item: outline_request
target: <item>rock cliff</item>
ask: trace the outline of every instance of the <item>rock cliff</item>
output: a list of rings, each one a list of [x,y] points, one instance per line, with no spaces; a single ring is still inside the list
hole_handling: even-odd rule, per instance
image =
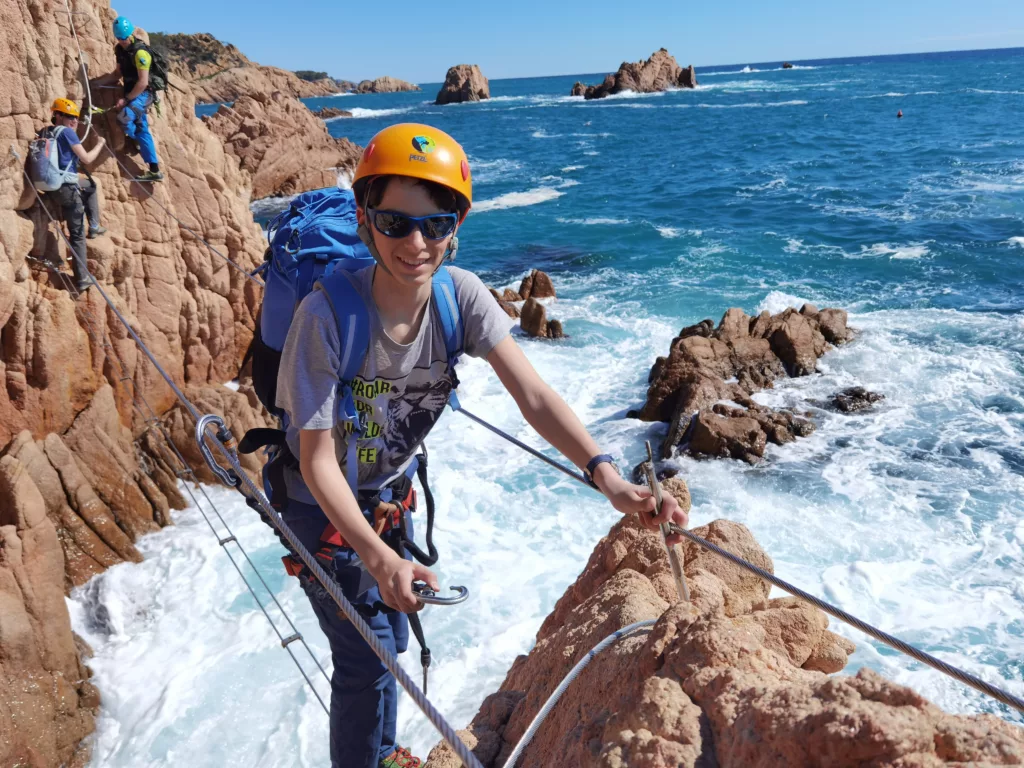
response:
[[[451,67],[448,71],[444,82],[435,100],[435,104],[440,105],[490,99],[489,83],[482,73],[478,65],[471,65],[463,64]]]
[[[234,45],[224,43],[208,33],[188,34],[172,34],[152,33],[151,40],[152,45],[166,54],[174,74],[188,83],[199,103],[231,102],[245,95],[280,91],[296,98],[304,98],[333,95],[345,89],[329,76],[313,81],[303,79],[293,72],[252,62]]]
[[[271,94],[259,93],[241,97],[231,106],[222,105],[215,115],[204,119],[208,127],[224,141],[225,149],[240,160],[241,168],[252,175],[252,191],[254,198],[292,194],[336,184],[340,177],[350,180],[363,149],[346,139],[332,137],[324,123],[298,100],[279,92]]]
[[[668,51],[663,48],[654,53],[649,59],[633,63],[624,61],[616,73],[607,75],[600,85],[586,86],[578,82],[574,85],[570,95],[583,95],[585,99],[598,99],[624,91],[643,93],[664,91],[673,88],[695,88],[698,84],[693,66],[682,68]]]
[[[49,121],[49,104],[60,95],[82,101],[85,92],[65,5],[57,0],[27,0],[0,5],[0,138],[5,148],[0,170],[0,474],[0,765],[80,765],[85,756],[78,743],[90,730],[98,696],[79,657],[62,595],[112,564],[139,560],[135,539],[170,522],[170,510],[184,505],[175,473],[181,468],[153,418],[164,418],[182,448],[189,449],[188,424],[174,408],[174,397],[93,287],[76,302],[59,273],[38,267],[27,255],[61,260],[66,249],[23,180],[27,141]],[[250,214],[251,179],[217,137],[194,117],[195,98],[171,89],[151,121],[166,181],[147,190],[127,179],[142,170],[137,158],[123,153],[124,141],[112,114],[97,120],[85,146],[106,135],[126,171],[107,153],[93,166],[107,236],[89,242],[89,267],[97,281],[178,384],[210,408],[229,412],[241,429],[263,418],[245,394],[220,386],[234,377],[252,335],[261,290],[199,241],[199,236],[246,270],[262,261],[262,237]],[[75,0],[74,20],[92,78],[114,69],[111,23],[116,15],[106,0]],[[97,106],[111,106],[117,91],[93,89]]]
[[[629,635],[599,655],[568,688],[517,764],[517,768],[541,768],[558,764],[586,768],[742,768],[780,766],[833,768],[1021,765],[1024,760],[1024,731],[991,715],[968,717],[949,715],[910,690],[863,668],[853,676],[832,676],[845,667],[854,644],[830,631],[827,615],[793,598],[770,598],[766,583],[694,544],[685,544],[685,570],[693,601],[679,604],[660,537],[626,518],[614,526],[540,628],[533,651],[515,660],[499,690],[486,699],[467,730],[459,733],[487,768],[502,767],[538,711],[566,674],[602,639],[633,622],[656,619],[652,630]],[[694,529],[697,534],[771,572],[773,563],[744,526],[724,520]],[[443,743],[431,751],[426,768],[456,768],[460,763]],[[685,507],[690,503],[684,482],[673,477],[665,485]]]

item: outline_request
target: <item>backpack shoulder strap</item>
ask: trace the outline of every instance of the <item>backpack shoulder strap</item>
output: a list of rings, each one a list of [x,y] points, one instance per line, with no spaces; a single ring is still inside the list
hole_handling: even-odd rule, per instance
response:
[[[451,274],[446,267],[442,266],[434,275],[432,281],[433,300],[440,320],[444,336],[449,365],[452,368],[458,361],[459,356],[464,352],[464,328],[455,287]]]
[[[338,270],[320,279],[319,283],[327,297],[338,325],[341,348],[341,359],[339,375],[341,381],[351,383],[360,370],[368,350],[370,337],[369,315],[364,301],[344,270]]]
[[[454,410],[459,410],[460,404],[456,392],[458,381],[455,368],[461,355],[464,351],[464,327],[453,278],[446,266],[441,266],[432,278],[432,289],[433,301],[443,332],[448,360],[448,370],[453,382],[453,388],[449,397],[449,405]]]
[[[319,283],[327,298],[338,326],[340,343],[340,359],[337,413],[339,421],[349,424],[346,457],[346,479],[354,494],[358,494],[358,468],[357,441],[366,431],[365,417],[357,411],[353,394],[352,384],[361,369],[369,349],[370,333],[369,313],[365,303],[345,271],[338,270],[320,279]]]

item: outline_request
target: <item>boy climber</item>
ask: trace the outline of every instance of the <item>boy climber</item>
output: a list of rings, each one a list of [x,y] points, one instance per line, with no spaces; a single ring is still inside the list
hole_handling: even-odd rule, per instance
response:
[[[96,182],[90,177],[86,179],[79,176],[78,163],[92,164],[97,159],[104,146],[104,139],[99,137],[94,147],[89,151],[85,150],[77,133],[80,111],[74,102],[65,98],[57,98],[52,105],[52,125],[42,130],[38,134],[56,139],[59,167],[64,173],[64,183],[58,190],[46,193],[47,197],[55,202],[60,209],[67,228],[72,251],[71,260],[77,292],[83,293],[89,288],[91,281],[87,265],[86,237],[92,239],[105,233],[106,229],[101,226]],[[89,227],[87,236],[84,222],[87,216]]]
[[[384,129],[369,142],[358,165],[353,183],[360,234],[377,263],[352,274],[352,284],[364,301],[370,316],[370,345],[354,387],[356,410],[367,415],[368,428],[350,452],[346,424],[337,418],[339,373],[345,352],[326,292],[314,289],[298,306],[283,349],[278,378],[277,401],[288,414],[287,445],[298,461],[284,473],[287,499],[282,512],[284,519],[310,552],[324,552],[321,539],[329,522],[342,538],[330,555],[335,579],[391,653],[406,650],[409,614],[420,607],[411,585],[417,579],[438,590],[437,580],[428,568],[404,558],[391,547],[400,530],[379,525],[365,498],[401,477],[443,410],[456,383],[448,362],[442,324],[432,301],[432,276],[457,249],[456,234],[472,203],[470,168],[463,148],[444,132],[424,125],[402,124]],[[688,518],[669,494],[657,514],[649,490],[627,483],[564,401],[542,380],[509,332],[511,322],[475,274],[449,266],[463,327],[464,353],[486,359],[535,430],[577,466],[622,514],[637,514],[648,528],[669,521],[685,526]],[[419,767],[421,761],[396,744],[397,689],[394,678],[325,592],[312,583],[306,591],[332,650],[331,757],[334,768]],[[356,459],[359,493],[355,495],[346,479],[348,455]],[[366,570],[376,584],[360,594],[361,569]]]
[[[164,177],[160,170],[154,141],[148,123],[147,112],[154,99],[154,91],[151,74],[154,56],[148,45],[134,37],[135,28],[131,21],[120,15],[113,23],[113,33],[118,42],[114,48],[117,65],[109,79],[115,81],[119,78],[123,79],[124,97],[118,100],[116,108],[120,110],[118,118],[126,136],[137,144],[141,158],[149,165],[149,170],[138,177],[137,181],[152,182],[161,181]]]

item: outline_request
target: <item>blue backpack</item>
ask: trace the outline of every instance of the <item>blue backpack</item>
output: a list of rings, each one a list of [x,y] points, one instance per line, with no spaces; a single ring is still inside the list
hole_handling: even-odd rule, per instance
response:
[[[365,418],[356,408],[351,387],[365,360],[370,341],[369,311],[349,277],[355,271],[374,264],[374,260],[357,233],[356,204],[352,191],[332,187],[300,194],[269,226],[266,260],[260,269],[265,281],[264,296],[251,349],[253,385],[260,402],[287,427],[287,417],[276,401],[277,378],[282,351],[297,305],[319,284],[327,296],[336,320],[342,345],[337,420],[351,424],[356,438],[365,432]],[[444,266],[433,277],[433,303],[444,334],[449,370],[453,370],[463,350],[463,326],[452,276]],[[246,454],[269,445],[283,445],[283,433],[277,430],[249,430],[239,447]],[[355,439],[349,439],[349,483],[355,493]]]

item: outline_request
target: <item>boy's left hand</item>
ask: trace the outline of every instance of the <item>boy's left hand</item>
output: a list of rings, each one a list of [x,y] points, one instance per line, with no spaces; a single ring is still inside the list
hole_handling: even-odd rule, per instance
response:
[[[595,478],[602,491],[609,500],[614,508],[623,514],[636,514],[644,527],[657,530],[662,523],[673,523],[685,529],[688,525],[688,514],[680,508],[677,500],[670,493],[662,492],[662,507],[659,514],[655,515],[655,501],[649,488],[631,484],[614,474],[608,473],[607,477]],[[683,537],[678,534],[668,535],[668,544],[673,545],[681,542]]]

